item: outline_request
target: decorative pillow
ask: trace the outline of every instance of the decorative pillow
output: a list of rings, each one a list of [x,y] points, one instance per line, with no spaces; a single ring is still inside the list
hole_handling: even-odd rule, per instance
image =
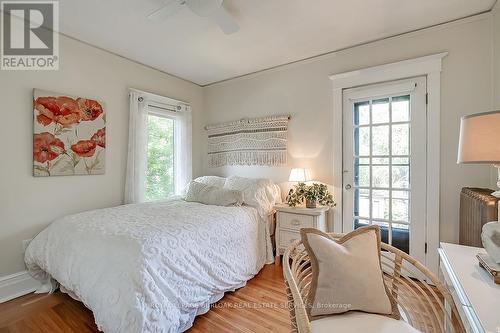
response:
[[[220,187],[220,188],[224,187],[225,181],[226,183],[226,178],[217,176],[202,176],[195,179],[194,180],[194,181],[205,184],[211,186]]]
[[[240,191],[224,189],[219,187],[211,186],[201,183],[195,181],[191,181],[188,186],[188,188],[186,193],[185,200],[191,202],[197,202],[209,205],[228,206],[240,206],[243,201],[243,196]]]
[[[262,178],[258,179],[240,177],[236,176],[227,177],[224,187],[226,189],[241,191],[243,194],[243,204],[254,207],[258,210],[259,214],[262,218],[266,219],[268,214],[271,212],[276,202],[277,190],[274,183],[271,180]]]
[[[337,240],[318,230],[309,228],[301,229],[301,238],[311,260],[312,274],[312,279],[309,293],[306,301],[308,314],[311,320],[326,315],[343,313],[353,310],[386,315],[396,319],[400,319],[400,314],[394,299],[386,287],[383,278],[380,255],[380,231],[378,226],[368,226],[357,229]]]

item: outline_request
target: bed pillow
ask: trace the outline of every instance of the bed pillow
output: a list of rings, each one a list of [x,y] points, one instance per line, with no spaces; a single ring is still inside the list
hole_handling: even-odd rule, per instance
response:
[[[211,186],[220,187],[220,188],[224,187],[225,181],[226,183],[226,178],[217,176],[202,176],[195,179],[194,180],[194,181],[205,184]]]
[[[196,181],[191,181],[188,186],[187,192],[186,193],[185,200],[189,202],[197,202],[209,205],[226,206],[240,206],[243,201],[243,196],[241,191],[234,190],[230,190],[214,186],[210,186]]]
[[[306,310],[311,320],[325,315],[338,314],[353,310],[386,315],[397,319],[401,317],[394,299],[384,283],[380,256],[380,231],[378,225],[359,228],[337,240],[332,239],[328,234],[312,228],[300,229],[301,237],[311,261],[312,273],[311,287],[307,299],[307,306]]]
[[[272,181],[268,179],[260,178],[255,179],[235,176],[227,177],[224,187],[226,189],[240,191],[243,193],[243,204],[256,208],[262,218],[266,219],[268,214],[272,211],[277,200],[276,196],[280,195]]]

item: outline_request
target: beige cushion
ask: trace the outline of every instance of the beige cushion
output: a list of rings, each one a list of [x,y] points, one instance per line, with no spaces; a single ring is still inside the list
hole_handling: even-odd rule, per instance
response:
[[[338,314],[354,310],[387,315],[397,319],[401,318],[396,303],[388,291],[383,280],[380,259],[380,231],[378,226],[369,226],[357,229],[337,240],[333,239],[328,235],[316,229],[301,229],[302,241],[311,260],[312,270],[311,288],[306,301],[307,305],[307,312],[312,321],[317,316],[332,314]]]
[[[208,205],[229,206],[240,206],[243,201],[243,196],[242,191],[230,190],[208,185],[194,181],[191,181],[188,186],[185,198],[186,201],[203,203]]]
[[[335,332],[350,333],[359,333],[363,332],[378,333],[418,333],[419,331],[412,327],[407,323],[401,320],[397,320],[384,316],[354,311],[341,315],[334,315],[315,320],[311,322],[312,333],[331,333]]]

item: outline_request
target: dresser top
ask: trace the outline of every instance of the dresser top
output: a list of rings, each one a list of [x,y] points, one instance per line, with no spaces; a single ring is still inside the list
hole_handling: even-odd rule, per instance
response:
[[[500,332],[500,285],[495,284],[491,276],[484,269],[479,266],[476,256],[479,253],[486,253],[483,248],[472,247],[447,243],[441,243],[441,248],[439,251],[443,264],[450,267],[445,267],[448,272],[451,268],[458,282],[453,282],[463,305],[470,306],[474,311],[481,324],[485,331],[495,333]]]

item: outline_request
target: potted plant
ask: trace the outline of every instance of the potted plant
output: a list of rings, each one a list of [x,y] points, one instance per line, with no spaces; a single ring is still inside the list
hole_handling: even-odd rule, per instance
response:
[[[287,202],[289,206],[294,207],[305,202],[307,208],[316,208],[318,202],[320,205],[333,207],[335,204],[332,194],[328,190],[326,185],[317,183],[313,183],[312,185],[307,185],[300,181],[297,185],[294,185],[294,189],[290,190],[289,194],[287,198]]]

